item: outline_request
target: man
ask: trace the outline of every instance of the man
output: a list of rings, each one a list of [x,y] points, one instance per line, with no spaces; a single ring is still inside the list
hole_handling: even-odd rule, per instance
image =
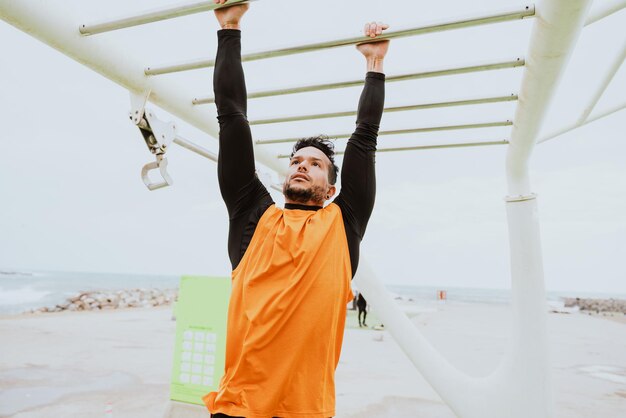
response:
[[[367,307],[367,303],[363,295],[359,291],[357,301],[358,313],[358,317],[359,327],[365,326],[367,327],[366,323]],[[361,316],[363,316],[363,320],[361,322]]]
[[[203,399],[213,417],[269,418],[273,417],[326,418],[335,415],[334,373],[339,360],[346,315],[346,304],[352,299],[351,282],[358,264],[359,246],[373,207],[375,190],[374,154],[384,99],[383,59],[388,47],[388,40],[357,45],[366,58],[368,72],[359,104],[356,130],[350,139],[345,152],[341,194],[324,208],[324,203],[336,194],[335,182],[337,175],[332,143],[321,137],[301,140],[294,147],[283,189],[286,204],[284,209],[277,208],[268,192],[256,176],[252,140],[246,114],[247,108],[245,80],[241,63],[240,21],[249,4],[240,4],[214,11],[222,30],[218,31],[218,48],[214,73],[214,90],[220,128],[219,144],[218,177],[221,191],[230,218],[228,246],[232,269],[232,290],[228,314],[225,371],[217,392],[208,393]],[[372,23],[365,26],[365,35],[374,38],[381,34],[387,25]],[[228,0],[213,0],[224,5]]]

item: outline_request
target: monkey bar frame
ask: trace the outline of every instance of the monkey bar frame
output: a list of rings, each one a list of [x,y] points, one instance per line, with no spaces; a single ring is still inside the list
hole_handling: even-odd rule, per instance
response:
[[[376,38],[379,40],[388,40],[439,32],[449,30],[466,28],[521,19],[534,16],[535,10],[532,4],[493,13],[426,24],[422,26],[387,32]],[[252,53],[242,55],[242,62],[292,55],[340,47],[356,45],[360,43],[371,42],[370,38],[363,36],[358,36],[315,43]],[[197,59],[175,64],[146,67],[145,75],[158,75],[204,68],[213,67],[216,62],[212,59]]]
[[[532,9],[535,20],[525,61],[516,60],[514,66],[525,65],[510,140],[442,144],[395,148],[382,148],[381,152],[507,144],[506,169],[508,195],[505,200],[509,227],[512,278],[513,337],[503,362],[493,374],[483,378],[468,376],[451,365],[424,337],[398,308],[382,284],[369,269],[365,256],[357,275],[356,282],[400,346],[441,397],[458,416],[466,418],[547,418],[553,416],[546,328],[546,303],[536,198],[530,186],[528,167],[531,153],[534,148],[550,102],[582,28],[624,8],[625,1],[615,1],[586,18],[591,0],[543,0]],[[79,26],[60,9],[38,0],[0,0],[0,18],[132,92],[151,91],[148,100],[215,138],[218,134],[218,125],[190,100],[192,93],[161,78],[147,76],[145,65],[126,56],[123,60],[117,59],[125,45],[98,37],[82,35]],[[610,69],[584,116],[574,125],[542,139],[542,142],[625,108],[623,103],[589,120],[589,115],[621,63],[618,59]],[[255,145],[256,159],[281,175],[286,168],[278,161],[285,156],[273,154],[267,148]],[[495,22],[453,20],[438,26],[427,25],[408,36]],[[248,59],[259,59],[311,51],[312,45],[248,55]],[[215,154],[179,137],[176,143],[215,161]],[[368,39],[349,38],[336,41],[331,45],[323,43],[313,44],[320,49],[361,42]],[[299,93],[347,86],[342,82],[329,85],[300,87]],[[398,81],[433,76],[436,71],[401,75],[389,81]],[[112,22],[82,26],[82,32],[94,34]],[[440,70],[437,75],[449,75],[469,72],[468,67]],[[171,10],[153,21],[183,15]],[[150,75],[160,70],[151,67]],[[136,24],[145,24],[136,16]],[[201,2],[205,8],[208,2]]]

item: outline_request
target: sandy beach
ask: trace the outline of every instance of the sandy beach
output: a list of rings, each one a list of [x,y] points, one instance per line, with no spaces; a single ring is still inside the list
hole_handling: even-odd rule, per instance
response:
[[[69,312],[15,316],[0,318],[0,416],[20,418],[67,417],[161,417],[167,409],[175,327],[170,306],[148,309],[128,309],[92,312]],[[556,417],[569,418],[588,417],[619,418],[626,412],[626,323],[621,319],[581,314],[551,314],[548,320]],[[456,416],[439,398],[404,355],[387,331],[359,329],[352,311],[348,320],[342,356],[337,372],[337,417],[413,417],[446,418]],[[485,375],[495,368],[505,349],[508,337],[509,311],[507,305],[449,302],[445,304],[425,304],[423,311],[412,318],[414,323],[447,358],[460,369],[474,375]],[[368,318],[368,326],[378,325],[373,312]],[[105,416],[106,408],[113,410]]]

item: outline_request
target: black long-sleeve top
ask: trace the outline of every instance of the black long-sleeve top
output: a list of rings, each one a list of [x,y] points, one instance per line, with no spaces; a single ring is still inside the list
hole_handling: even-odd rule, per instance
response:
[[[241,32],[237,30],[219,30],[218,35],[218,46],[213,83],[220,130],[219,136],[218,177],[221,193],[228,211],[230,222],[229,227],[228,250],[233,270],[238,266],[251,240],[259,220],[267,208],[275,202],[256,175],[252,138],[247,116],[247,94],[241,59]],[[360,244],[373,208],[375,197],[375,154],[378,131],[384,104],[384,73],[368,72],[358,106],[356,129],[350,138],[345,151],[341,173],[341,192],[334,202],[340,207],[346,232],[353,277],[358,265]],[[318,210],[322,207],[291,204],[285,204],[285,210],[295,209]]]

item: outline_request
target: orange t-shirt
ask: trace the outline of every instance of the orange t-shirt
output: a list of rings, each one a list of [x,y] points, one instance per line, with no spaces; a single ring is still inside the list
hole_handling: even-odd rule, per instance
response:
[[[241,261],[232,274],[232,290],[228,313],[225,373],[220,382],[218,391],[207,394],[203,399],[210,412],[249,418],[289,417],[314,418],[327,418],[335,415],[335,395],[334,374],[339,360],[346,315],[346,305],[352,298],[350,256],[341,211],[336,204],[331,203],[328,207],[314,211],[296,209],[284,210],[273,205],[268,208],[259,221],[251,241]]]

